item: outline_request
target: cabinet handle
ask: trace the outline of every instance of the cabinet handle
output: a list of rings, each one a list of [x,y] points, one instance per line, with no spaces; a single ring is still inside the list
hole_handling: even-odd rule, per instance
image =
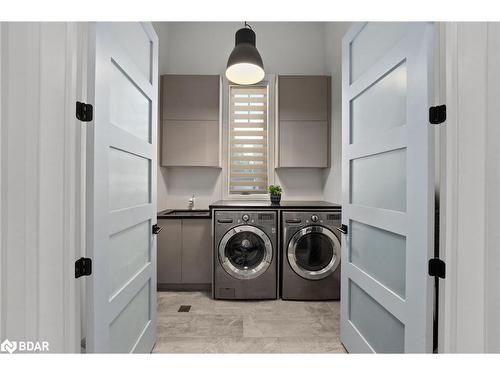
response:
[[[346,234],[348,233],[348,226],[344,224],[341,225],[341,226],[337,228],[341,233]]]
[[[152,232],[155,236],[156,235],[162,231],[163,229],[163,227],[161,227],[156,224],[155,223],[152,227]]]

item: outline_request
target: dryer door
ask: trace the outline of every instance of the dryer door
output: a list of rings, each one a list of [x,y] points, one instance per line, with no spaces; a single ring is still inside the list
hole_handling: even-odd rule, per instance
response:
[[[287,255],[290,266],[299,276],[309,280],[317,280],[322,279],[332,274],[340,264],[340,257],[341,247],[340,242],[336,235],[330,230],[324,227],[318,226],[308,226],[298,231],[290,240],[288,246]]]
[[[253,279],[263,274],[268,268],[272,260],[273,254],[271,241],[264,231],[258,228],[250,225],[242,225],[229,230],[222,239],[219,245],[219,261],[226,272],[237,279]]]

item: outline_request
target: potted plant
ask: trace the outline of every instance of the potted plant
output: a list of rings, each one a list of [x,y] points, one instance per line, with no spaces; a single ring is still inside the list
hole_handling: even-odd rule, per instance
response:
[[[280,203],[282,190],[281,186],[277,185],[270,185],[268,188],[270,195],[271,202],[274,204],[278,204]]]

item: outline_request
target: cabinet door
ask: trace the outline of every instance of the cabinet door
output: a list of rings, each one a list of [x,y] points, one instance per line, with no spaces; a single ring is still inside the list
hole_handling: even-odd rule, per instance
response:
[[[162,157],[162,166],[183,166],[214,167],[219,165],[219,121],[185,121],[163,120],[162,148],[163,150]]]
[[[216,75],[163,75],[162,80],[162,126],[161,165],[168,167],[183,166],[220,167],[220,111],[219,107],[220,101],[220,77]]]
[[[277,134],[278,154],[277,167],[301,167],[324,168],[329,166],[330,128],[330,76],[280,76],[278,85],[279,89],[278,104],[278,130]]]
[[[279,93],[278,97],[279,105],[279,119],[297,121],[301,120],[312,121],[327,121],[329,112],[330,84],[330,77],[326,76],[280,76],[278,86]]]
[[[211,227],[211,219],[183,219],[182,238],[183,245],[182,264],[182,282],[185,284],[207,284],[211,283],[211,262],[212,256]]]
[[[181,231],[181,220],[159,219],[157,224],[164,229],[158,234],[157,259],[157,271],[158,269],[157,280],[157,284],[174,284],[181,283],[182,242]]]
[[[174,120],[189,120],[194,121],[198,120],[209,121],[218,121],[219,117],[219,89],[220,77],[217,75],[162,75],[162,111],[163,119]]]
[[[328,167],[328,139],[329,135],[328,128],[328,122],[324,121],[280,121],[279,156],[279,167]]]

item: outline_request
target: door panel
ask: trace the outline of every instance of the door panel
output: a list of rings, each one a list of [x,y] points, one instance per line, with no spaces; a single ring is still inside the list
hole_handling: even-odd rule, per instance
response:
[[[350,280],[349,289],[350,311],[350,321],[360,334],[373,349],[377,353],[404,353],[404,325],[373,298],[355,283]]]
[[[110,81],[110,121],[112,124],[150,143],[151,125],[151,102],[149,99],[117,65],[113,63],[112,65]]]
[[[403,298],[405,297],[406,271],[406,240],[404,236],[375,227],[351,220],[350,225],[350,263],[364,271],[392,291]]]
[[[144,267],[150,262],[151,258],[150,239],[151,225],[150,220],[147,220],[110,236],[109,247],[109,259],[114,259],[109,265],[109,291],[110,298],[115,294]]]
[[[129,303],[109,325],[110,346],[110,352],[117,353],[128,353],[134,349],[134,344],[141,335],[144,329],[150,321],[151,317],[150,306],[149,302],[150,296],[150,282],[148,281],[133,298]]]
[[[353,159],[350,161],[351,179],[351,192],[350,203],[358,205],[406,212],[406,149],[399,149]]]
[[[406,113],[407,67],[405,62],[403,62],[351,101],[351,112],[350,143],[354,143],[364,140],[370,140],[371,137],[397,126],[401,126],[406,124]]]
[[[351,62],[349,71],[351,80],[351,83],[355,81],[366,71],[370,68],[396,44],[405,36],[408,30],[408,24],[401,22],[373,22],[365,24],[353,40],[350,46]]]
[[[433,251],[434,199],[433,140],[428,121],[428,107],[432,103],[433,23],[368,23],[355,25],[346,35],[343,42],[343,224],[348,225],[348,234],[342,238],[341,339],[349,352],[430,352],[432,348],[432,280],[427,273],[427,262]]]
[[[150,23],[96,23],[91,26],[91,52],[89,58],[89,102],[94,105],[94,119],[88,128],[88,209],[87,216],[88,252],[93,262],[93,274],[87,279],[87,352],[95,353],[118,352],[151,352],[155,341],[156,318],[156,241],[151,228],[156,222],[156,190],[157,124],[157,79],[158,39]]]
[[[150,159],[111,147],[109,149],[109,206],[111,210],[117,210],[150,203],[151,190],[150,181]]]

